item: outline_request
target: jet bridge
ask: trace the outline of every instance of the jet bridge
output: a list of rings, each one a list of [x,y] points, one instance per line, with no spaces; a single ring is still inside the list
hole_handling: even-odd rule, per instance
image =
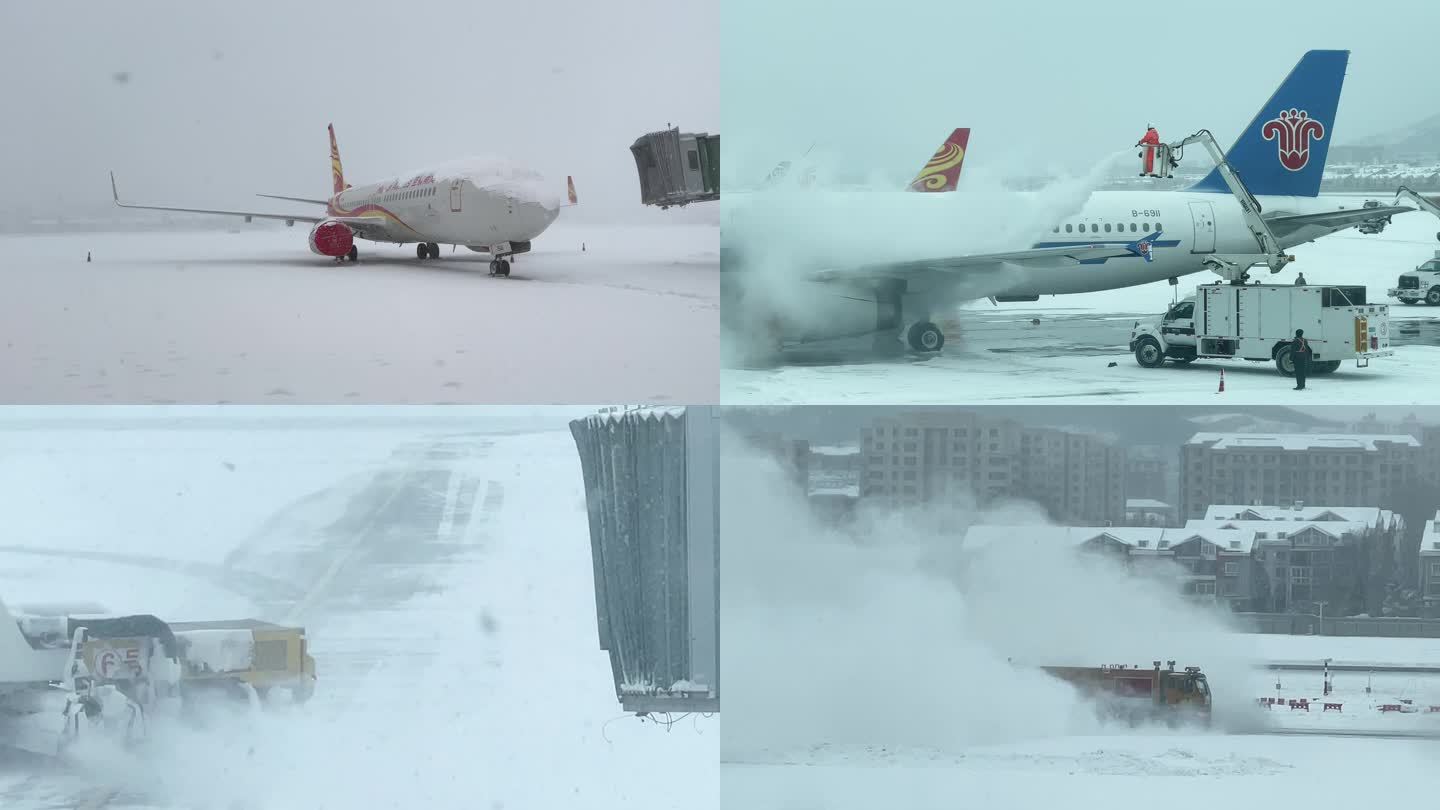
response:
[[[1211,254],[1204,259],[1207,268],[1231,283],[1243,283],[1248,277],[1248,269],[1257,264],[1267,264],[1272,274],[1277,273],[1294,260],[1294,256],[1285,254],[1277,239],[1261,215],[1262,207],[1230,165],[1224,153],[1210,132],[1204,129],[1177,142],[1157,145],[1156,164],[1161,177],[1168,178],[1182,156],[1185,146],[1198,143],[1204,147],[1215,164],[1221,177],[1239,204],[1246,224],[1256,241],[1257,251],[1252,254]]]
[[[641,714],[657,712],[719,711],[719,527],[718,408],[704,406],[685,408],[610,409],[569,423],[580,457],[588,508],[600,648],[609,653],[617,696],[625,710]]]
[[[680,133],[677,127],[641,135],[630,148],[636,162],[643,204],[657,206],[663,210],[673,206],[684,206],[694,202],[712,201],[720,199],[720,136],[706,133]]]

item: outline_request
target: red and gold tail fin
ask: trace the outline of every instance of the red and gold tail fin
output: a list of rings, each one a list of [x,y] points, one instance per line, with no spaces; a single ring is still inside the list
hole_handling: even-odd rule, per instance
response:
[[[333,181],[333,191],[337,194],[349,188],[344,181],[343,172],[337,143],[334,131],[333,124],[329,124],[330,156]]]
[[[570,205],[578,205],[578,200],[576,191],[572,176],[567,176],[567,186],[568,200]]]
[[[908,190],[919,192],[947,192],[956,190],[966,152],[970,132],[970,128],[957,128],[937,150],[934,155],[909,185]]]

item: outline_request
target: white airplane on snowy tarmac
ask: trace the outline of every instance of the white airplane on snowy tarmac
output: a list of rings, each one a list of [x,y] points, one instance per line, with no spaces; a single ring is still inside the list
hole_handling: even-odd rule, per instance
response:
[[[457,161],[410,173],[382,182],[353,188],[345,182],[333,126],[329,126],[333,194],[326,200],[263,194],[257,196],[326,206],[324,217],[121,203],[112,171],[111,175],[113,199],[119,207],[236,216],[283,220],[292,226],[296,221],[314,224],[309,236],[310,249],[316,254],[354,262],[359,258],[355,239],[400,244],[417,243],[417,258],[439,258],[439,244],[463,245],[474,251],[491,253],[490,274],[508,277],[511,256],[530,251],[532,242],[556,220],[562,207],[578,204],[573,179],[567,176],[567,203],[562,203],[558,191],[552,193],[541,174],[498,159],[472,159]]]
[[[999,252],[806,269],[805,282],[816,285],[814,312],[787,316],[745,287],[747,239],[744,211],[763,191],[740,196],[726,207],[722,235],[733,246],[722,266],[726,278],[740,285],[730,314],[743,320],[745,334],[776,345],[872,334],[902,336],[914,351],[937,352],[944,344],[944,333],[930,319],[933,312],[984,296],[999,301],[1036,301],[1039,296],[1100,291],[1171,279],[1205,270],[1207,257],[1256,254],[1258,245],[1239,205],[1217,168],[1193,187],[1178,191],[1098,191],[1090,194],[1081,208],[1039,237]],[[1319,50],[1307,52],[1225,155],[1259,204],[1263,218],[1283,250],[1364,223],[1378,232],[1389,217],[1415,208],[1358,201],[1351,197],[1318,195],[1349,52]],[[896,205],[951,205],[956,195],[891,195]],[[1012,192],[1009,199],[1042,198],[1044,193]],[[977,283],[998,287],[976,293]]]

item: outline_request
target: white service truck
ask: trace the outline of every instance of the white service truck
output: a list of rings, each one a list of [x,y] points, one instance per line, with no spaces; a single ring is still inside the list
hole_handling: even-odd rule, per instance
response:
[[[1324,374],[1336,371],[1344,360],[1353,359],[1363,368],[1371,358],[1394,355],[1390,347],[1388,304],[1366,304],[1364,286],[1334,286],[1215,283],[1197,286],[1196,295],[1177,302],[1164,315],[1147,322],[1135,321],[1129,345],[1141,367],[1158,368],[1168,359],[1181,365],[1202,357],[1274,362],[1282,375],[1293,376],[1292,343],[1296,329],[1302,329],[1312,351],[1310,374]]]
[[[1414,270],[1401,274],[1398,279],[1397,287],[1387,291],[1388,296],[1410,305],[1423,302],[1430,306],[1440,306],[1440,251],[1436,251],[1436,257],[1423,263]]]

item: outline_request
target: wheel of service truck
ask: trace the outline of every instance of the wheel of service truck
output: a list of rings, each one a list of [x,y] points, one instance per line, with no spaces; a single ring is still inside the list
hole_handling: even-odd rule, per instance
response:
[[[1420,299],[1401,299],[1403,304],[1408,305],[1415,305],[1420,303]]]
[[[1294,361],[1291,346],[1287,344],[1279,348],[1275,354],[1275,363],[1278,371],[1284,376],[1289,377],[1293,377],[1295,372]]]
[[[1429,288],[1425,297],[1426,304],[1430,306],[1435,306],[1440,305],[1440,286]]]
[[[1163,365],[1166,358],[1164,353],[1157,341],[1149,337],[1141,339],[1135,350],[1135,356],[1138,364],[1146,368],[1157,368]]]
[[[907,339],[911,348],[920,352],[938,352],[944,346],[944,336],[940,329],[933,323],[927,321],[917,323],[911,326],[907,334]]]

